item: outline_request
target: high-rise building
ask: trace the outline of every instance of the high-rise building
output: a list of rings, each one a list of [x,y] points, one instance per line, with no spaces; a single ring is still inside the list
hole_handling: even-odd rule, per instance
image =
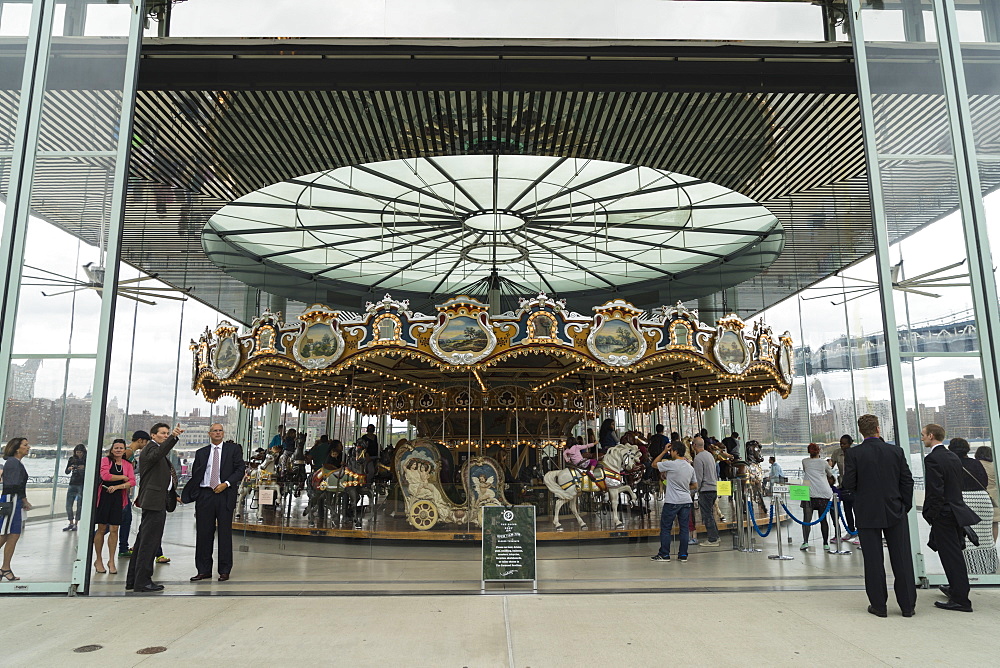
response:
[[[17,401],[32,401],[34,395],[37,373],[42,363],[42,359],[28,359],[23,364],[10,364],[10,382],[7,399]]]
[[[971,375],[966,375],[961,378],[956,378],[944,382],[946,426],[948,437],[962,437],[968,439],[986,438],[990,434],[986,417],[984,385],[982,379]]]

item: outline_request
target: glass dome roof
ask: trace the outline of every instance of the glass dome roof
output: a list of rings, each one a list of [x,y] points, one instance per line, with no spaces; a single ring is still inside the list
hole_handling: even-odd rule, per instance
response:
[[[269,274],[286,272],[304,282],[321,282],[332,288],[348,286],[370,293],[455,294],[496,272],[530,291],[557,294],[611,290],[652,281],[670,281],[724,263],[752,251],[764,240],[784,239],[777,218],[761,204],[717,184],[654,168],[595,160],[525,155],[457,155],[397,160],[337,168],[270,185],[226,205],[209,220],[204,237],[205,248],[221,266],[246,267],[247,260],[265,265]],[[757,272],[770,262],[757,262]]]

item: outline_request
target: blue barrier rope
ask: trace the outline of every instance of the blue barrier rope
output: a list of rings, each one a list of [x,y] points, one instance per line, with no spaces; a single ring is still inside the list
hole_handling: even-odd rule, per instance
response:
[[[847,534],[853,537],[858,535],[858,530],[851,531],[851,530],[846,522],[842,506],[838,499],[838,507],[840,515],[840,519],[843,526]]]
[[[831,498],[820,516],[815,521],[807,523],[795,517],[784,502],[781,503],[782,508],[784,509],[790,519],[803,526],[813,526],[822,522],[832,507],[833,503]]]
[[[773,527],[774,513],[774,504],[772,503],[769,509],[768,527],[766,532],[761,532],[757,524],[752,505],[752,501],[748,500],[747,502],[750,520],[752,526],[760,537],[765,538],[769,535]]]

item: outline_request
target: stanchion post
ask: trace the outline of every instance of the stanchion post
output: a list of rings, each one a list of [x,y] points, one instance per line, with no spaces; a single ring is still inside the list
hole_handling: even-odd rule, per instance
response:
[[[835,544],[838,548],[830,553],[832,554],[845,555],[853,554],[851,550],[844,548],[843,541],[840,540],[840,534],[839,525],[840,527],[839,499],[835,493],[832,501],[833,505],[831,509],[833,514],[833,528]]]
[[[777,533],[776,535],[777,545],[777,554],[767,556],[772,560],[794,560],[793,556],[783,554],[782,525],[780,515],[783,499],[783,494],[772,490],[772,504],[776,506],[775,515],[776,513],[775,521]]]
[[[746,529],[747,541],[747,547],[745,551],[750,552],[762,552],[761,548],[756,547],[756,522],[751,516],[750,510],[752,509],[752,499],[747,498],[745,502],[748,510],[747,515]]]
[[[733,535],[734,549],[740,551],[744,550],[743,519],[745,512],[743,504],[742,486],[738,477],[732,479],[731,496],[733,508],[733,519],[736,525],[733,529]]]

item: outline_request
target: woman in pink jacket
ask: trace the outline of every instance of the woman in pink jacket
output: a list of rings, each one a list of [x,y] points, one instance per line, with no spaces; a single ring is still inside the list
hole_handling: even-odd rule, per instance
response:
[[[99,487],[95,515],[96,529],[94,538],[95,556],[94,566],[97,573],[117,573],[114,557],[115,550],[118,543],[118,531],[123,515],[123,509],[128,503],[127,490],[136,484],[133,465],[124,458],[125,445],[119,442],[113,444],[108,455],[101,460]],[[108,549],[107,570],[105,570],[102,556],[106,533]]]

